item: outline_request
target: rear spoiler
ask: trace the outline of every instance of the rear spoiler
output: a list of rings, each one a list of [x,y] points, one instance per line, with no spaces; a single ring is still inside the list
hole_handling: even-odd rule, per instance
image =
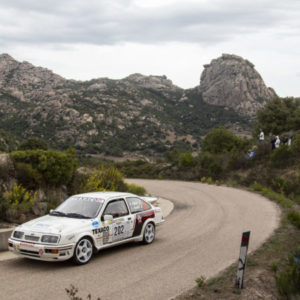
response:
[[[141,199],[148,202],[152,204],[155,204],[158,200],[158,198],[156,197],[140,197]]]

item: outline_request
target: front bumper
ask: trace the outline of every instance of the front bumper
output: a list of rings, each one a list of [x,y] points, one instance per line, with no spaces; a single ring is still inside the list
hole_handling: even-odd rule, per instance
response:
[[[73,255],[75,246],[75,244],[61,245],[54,246],[22,241],[16,240],[10,238],[8,241],[8,250],[18,255],[32,259],[47,261],[62,261],[70,259]]]

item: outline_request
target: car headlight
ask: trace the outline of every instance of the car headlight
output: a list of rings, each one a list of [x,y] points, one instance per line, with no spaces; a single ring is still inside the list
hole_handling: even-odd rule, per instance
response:
[[[24,232],[18,231],[14,231],[13,236],[13,237],[18,239],[22,239],[22,238],[24,234]]]
[[[57,243],[59,238],[58,236],[47,235],[43,235],[41,241],[45,243]]]

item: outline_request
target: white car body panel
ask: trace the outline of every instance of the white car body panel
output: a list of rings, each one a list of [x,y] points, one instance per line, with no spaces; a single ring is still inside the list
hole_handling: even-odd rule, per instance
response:
[[[47,215],[27,222],[17,227],[13,232],[8,241],[8,249],[16,254],[33,259],[51,261],[60,261],[69,259],[73,257],[76,244],[84,237],[88,237],[92,240],[94,248],[98,250],[133,241],[142,241],[145,228],[146,225],[151,222],[157,226],[164,222],[161,209],[147,202],[147,197],[140,197],[129,193],[107,192],[90,193],[71,196],[85,199],[94,198],[98,199],[102,206],[96,217],[87,219],[69,217],[65,216]],[[104,221],[103,215],[109,203],[120,200],[124,199],[128,210],[128,214],[111,220]],[[133,208],[135,204],[134,201],[139,202],[140,199],[147,203],[148,207],[146,210],[133,213],[128,201],[129,197],[132,201]],[[42,237],[46,235],[58,238],[57,242],[53,243],[42,241]],[[19,232],[23,233],[22,237],[15,236]],[[157,198],[151,197],[152,202]]]

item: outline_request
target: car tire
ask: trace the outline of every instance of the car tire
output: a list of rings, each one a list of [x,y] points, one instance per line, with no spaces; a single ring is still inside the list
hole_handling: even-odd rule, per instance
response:
[[[79,240],[75,247],[74,252],[73,259],[76,264],[81,265],[88,263],[91,259],[94,251],[93,246],[93,244],[90,238],[86,237],[83,237],[83,238]]]
[[[143,239],[143,243],[146,244],[150,244],[154,241],[155,237],[155,225],[151,222],[149,222],[146,226],[144,230]]]

